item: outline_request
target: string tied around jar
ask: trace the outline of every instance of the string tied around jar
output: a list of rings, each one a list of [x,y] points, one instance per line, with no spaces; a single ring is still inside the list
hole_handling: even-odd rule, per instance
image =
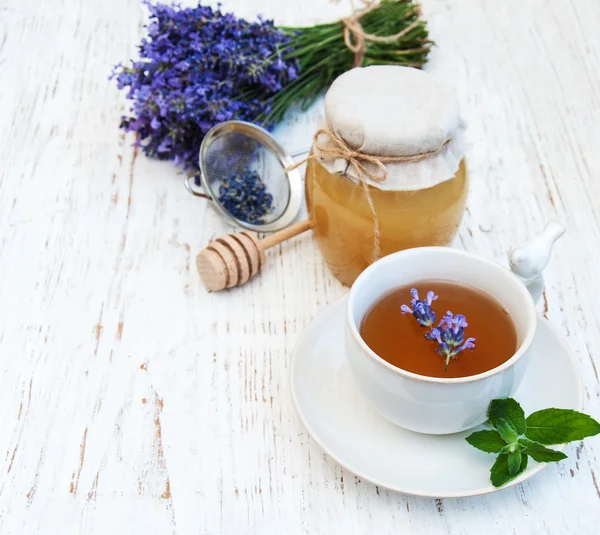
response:
[[[378,183],[387,180],[387,172],[386,163],[413,163],[422,161],[440,154],[452,140],[450,138],[435,150],[408,155],[388,156],[369,154],[349,146],[344,139],[336,134],[331,129],[323,128],[316,131],[313,140],[313,148],[317,150],[305,158],[285,168],[285,172],[293,170],[310,160],[331,160],[344,159],[347,163],[347,169],[352,167],[365,193],[366,199],[373,216],[374,228],[374,260],[378,260],[380,256],[380,226],[378,217],[366,178]],[[322,135],[328,137],[332,145],[326,146],[319,143],[319,139]],[[370,170],[367,164],[372,164],[376,167],[376,171]]]
[[[375,0],[371,1],[363,1],[365,7],[356,11],[351,15],[340,20],[344,25],[344,41],[349,50],[355,54],[353,67],[358,67],[362,66],[364,59],[367,41],[383,43],[392,43],[403,37],[423,21],[420,21],[421,11],[418,5],[405,16],[411,15],[416,12],[416,19],[411,24],[401,31],[393,35],[387,36],[379,36],[365,32],[361,23],[360,19],[373,10],[378,7],[379,3]]]

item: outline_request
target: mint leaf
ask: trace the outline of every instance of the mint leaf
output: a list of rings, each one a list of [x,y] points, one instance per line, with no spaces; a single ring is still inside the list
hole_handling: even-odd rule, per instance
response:
[[[587,437],[596,435],[600,433],[600,423],[587,415],[573,410],[552,408],[534,412],[527,418],[526,423],[527,428],[525,432],[526,437],[533,441],[547,445],[561,444],[582,439]]]
[[[552,408],[535,412],[526,419],[520,406],[513,398],[493,399],[488,409],[489,423],[497,430],[477,431],[465,438],[467,442],[478,449],[491,453],[499,453],[490,472],[490,480],[496,488],[502,486],[524,472],[527,467],[529,456],[538,462],[557,462],[567,457],[564,453],[545,447],[545,445],[561,444],[600,434],[600,423],[587,415],[573,410]]]
[[[516,474],[519,469],[521,464],[522,456],[520,451],[515,451],[507,455],[508,467],[508,471],[510,475]]]
[[[503,418],[498,418],[496,424],[496,428],[501,437],[506,443],[510,444],[517,441],[518,437],[517,431],[511,423]]]
[[[514,479],[526,469],[528,459],[527,455],[522,454],[519,468],[514,474],[510,474],[508,463],[508,455],[503,455],[498,456],[490,472],[490,480],[495,487],[500,487]]]
[[[497,422],[499,418],[502,418],[510,423],[516,431],[518,435],[524,434],[527,428],[527,424],[525,419],[525,415],[523,410],[517,401],[511,398],[493,399],[488,409],[488,418],[492,426],[497,427]]]
[[[520,438],[519,442],[523,447],[523,453],[528,455],[534,460],[538,462],[556,462],[568,457],[562,452],[550,449],[536,442],[534,442],[525,438]]]
[[[498,432],[494,430],[484,430],[482,431],[478,431],[473,433],[464,439],[469,443],[469,444],[476,448],[489,453],[499,453],[506,444]]]

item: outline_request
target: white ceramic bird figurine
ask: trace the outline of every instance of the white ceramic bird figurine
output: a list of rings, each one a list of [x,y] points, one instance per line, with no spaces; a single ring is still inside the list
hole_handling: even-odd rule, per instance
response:
[[[558,238],[563,235],[566,229],[564,225],[554,219],[547,223],[543,232],[528,244],[522,247],[512,250],[509,254],[509,262],[511,271],[516,274],[530,291],[536,303],[541,298],[544,286],[542,272],[548,264],[553,245]]]

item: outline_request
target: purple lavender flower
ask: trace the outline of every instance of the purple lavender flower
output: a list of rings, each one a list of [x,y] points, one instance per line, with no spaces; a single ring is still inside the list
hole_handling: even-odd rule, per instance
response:
[[[445,368],[446,370],[451,359],[456,359],[459,354],[466,349],[474,349],[476,339],[471,337],[465,340],[465,336],[464,332],[468,324],[464,315],[460,314],[455,315],[449,310],[441,320],[438,327],[433,327],[436,320],[436,314],[431,308],[431,303],[439,297],[431,291],[429,291],[424,302],[420,300],[416,289],[412,287],[411,292],[412,298],[409,306],[405,304],[401,305],[402,314],[411,313],[422,327],[431,327],[430,332],[424,334],[426,339],[437,342],[439,346],[435,351],[440,355],[445,358]]]
[[[445,358],[446,362],[445,366],[446,370],[451,359],[456,359],[461,352],[466,349],[474,349],[476,339],[471,337],[465,340],[464,331],[468,324],[464,315],[458,314],[454,317],[451,311],[447,311],[446,315],[442,319],[437,328],[432,328],[430,332],[424,335],[428,339],[437,342],[439,346],[435,351],[440,355]]]
[[[138,133],[138,144],[148,156],[166,160],[173,160],[187,168],[197,166],[198,151],[203,137],[210,128],[220,122],[233,119],[253,121],[261,114],[267,115],[270,110],[269,98],[297,75],[298,66],[296,60],[286,60],[281,56],[285,45],[291,38],[273,26],[273,22],[259,18],[258,22],[249,22],[208,6],[185,8],[178,5],[151,4],[148,0],[143,0],[150,12],[150,22],[146,26],[148,36],[142,40],[139,49],[140,59],[116,66],[110,78],[116,78],[118,89],[128,89],[127,98],[132,101],[129,116],[122,117],[121,128]]]
[[[405,304],[400,307],[402,314],[410,313],[415,317],[420,325],[424,327],[430,327],[436,322],[436,314],[431,308],[431,303],[439,297],[431,291],[429,291],[424,302],[419,299],[418,291],[412,287],[411,292],[412,298],[410,302],[411,307]]]

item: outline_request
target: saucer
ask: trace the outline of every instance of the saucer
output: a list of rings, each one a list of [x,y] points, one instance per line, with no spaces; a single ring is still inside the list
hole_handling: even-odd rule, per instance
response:
[[[344,322],[347,296],[332,304],[314,318],[296,345],[291,368],[291,387],[293,399],[300,418],[314,439],[324,451],[344,467],[362,479],[391,490],[411,495],[440,498],[463,497],[491,493],[517,484],[531,477],[547,465],[530,460],[527,470],[516,479],[499,489],[494,487],[489,480],[489,472],[495,457],[475,449],[464,440],[473,430],[451,435],[428,435],[411,432],[391,424],[377,413],[354,383],[344,352]],[[529,365],[520,386],[513,394],[527,414],[545,408],[553,407],[580,410],[582,406],[582,384],[574,356],[559,333],[540,314]]]

